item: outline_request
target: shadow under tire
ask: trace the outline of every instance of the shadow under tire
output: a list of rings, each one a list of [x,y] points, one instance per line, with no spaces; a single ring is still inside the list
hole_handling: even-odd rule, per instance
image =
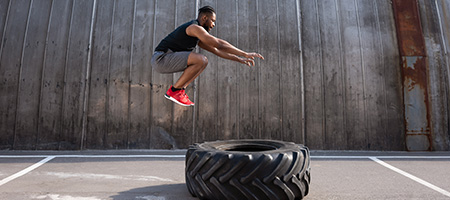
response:
[[[274,140],[227,140],[225,141],[217,141],[191,145],[186,154],[185,172],[186,184],[188,189],[192,196],[202,199],[216,200],[229,199],[234,199],[238,200],[243,199],[277,199],[281,200],[288,199],[301,199],[307,195],[309,191],[310,179],[310,157],[308,147],[292,143]]]

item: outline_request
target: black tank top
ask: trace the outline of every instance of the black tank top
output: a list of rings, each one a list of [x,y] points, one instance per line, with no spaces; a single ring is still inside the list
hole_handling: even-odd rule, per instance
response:
[[[169,49],[174,52],[183,51],[190,51],[194,50],[199,40],[198,38],[187,35],[186,32],[187,27],[193,24],[198,24],[200,23],[196,20],[192,20],[192,21],[186,23],[182,25],[177,28],[171,33],[163,39],[155,49],[155,51],[161,51],[165,52]]]

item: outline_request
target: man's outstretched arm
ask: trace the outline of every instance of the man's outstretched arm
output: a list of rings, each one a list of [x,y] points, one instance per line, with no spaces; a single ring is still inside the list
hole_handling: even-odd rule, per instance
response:
[[[254,60],[253,60],[257,53],[249,53],[243,52],[246,54],[248,54],[249,58],[245,57],[240,57],[236,55],[222,51],[216,48],[206,45],[202,42],[201,41],[198,43],[199,47],[200,47],[220,57],[242,63],[243,64],[245,64],[249,66],[254,66],[255,64]]]
[[[221,57],[232,60],[240,62],[246,64],[248,64],[243,61],[247,61],[251,60],[251,65],[255,65],[253,59],[256,57],[263,59],[263,56],[257,53],[248,53],[237,48],[232,45],[226,41],[215,37],[209,34],[203,27],[196,25],[191,25],[186,29],[186,33],[191,36],[199,38],[199,45],[200,47],[209,51]],[[238,58],[240,57],[248,58],[246,59]]]

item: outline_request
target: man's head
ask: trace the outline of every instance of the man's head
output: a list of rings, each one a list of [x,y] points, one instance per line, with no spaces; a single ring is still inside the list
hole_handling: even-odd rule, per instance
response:
[[[216,16],[215,12],[213,8],[209,6],[205,6],[199,9],[198,20],[201,26],[208,32],[215,26]]]

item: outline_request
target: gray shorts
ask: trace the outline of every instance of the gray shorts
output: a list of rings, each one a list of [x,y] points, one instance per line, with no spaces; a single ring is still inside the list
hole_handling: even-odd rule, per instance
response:
[[[174,52],[170,50],[166,51],[168,52],[159,51],[155,51],[153,55],[151,60],[151,64],[154,70],[160,73],[171,73],[180,72],[184,71],[187,67],[187,64],[188,58],[191,52],[189,51]]]

